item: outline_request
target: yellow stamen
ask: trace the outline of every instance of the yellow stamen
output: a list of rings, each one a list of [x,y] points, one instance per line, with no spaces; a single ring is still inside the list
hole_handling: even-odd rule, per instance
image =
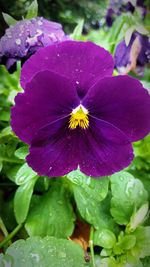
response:
[[[88,128],[89,126],[88,110],[81,105],[80,105],[72,111],[70,115],[71,115],[69,122],[69,128],[74,129],[78,126],[84,129]]]

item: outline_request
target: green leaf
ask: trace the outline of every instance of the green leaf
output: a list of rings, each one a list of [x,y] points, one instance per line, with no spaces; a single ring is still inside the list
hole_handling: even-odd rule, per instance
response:
[[[29,152],[29,150],[28,146],[25,146],[21,147],[14,152],[16,153],[14,153],[17,158],[21,159],[25,159],[26,157]]]
[[[131,252],[133,256],[138,258],[143,258],[147,256],[150,256],[150,226],[142,227],[143,226],[139,227],[134,231],[134,234],[136,238],[136,243],[134,248],[132,248]]]
[[[26,183],[31,180],[36,176],[37,176],[37,173],[32,170],[28,165],[27,163],[26,163],[21,166],[21,167],[18,171],[15,178],[15,182],[17,185],[21,185],[25,183]]]
[[[106,198],[108,191],[108,189],[109,181],[107,177],[104,177],[100,179],[95,179],[85,175],[78,170],[72,172],[67,175],[67,178],[72,182],[74,195],[77,207],[80,214],[83,219],[92,225],[97,229],[99,228],[103,229],[107,228],[114,229],[115,225],[115,224],[110,214],[109,207],[110,209],[110,197]]]
[[[10,119],[10,112],[8,111],[1,111],[0,116],[0,120],[2,121],[6,121],[7,123]]]
[[[129,232],[133,232],[139,225],[143,223],[144,219],[145,219],[147,214],[148,214],[148,211],[149,207],[148,202],[144,204],[140,207],[140,208],[135,214],[135,211],[131,217],[129,224],[127,226],[127,231]]]
[[[39,235],[43,237],[44,236],[49,235],[57,237],[65,238],[71,235],[73,231],[74,227],[74,222],[75,218],[68,194],[63,186],[59,183],[52,183],[52,185],[49,191],[39,198],[39,203],[35,205],[34,204],[30,210],[25,226],[25,227],[29,235],[32,236]]]
[[[136,157],[139,156],[143,158],[148,159],[150,158],[150,133],[149,135],[144,138],[144,139],[134,143],[134,152]]]
[[[108,192],[109,179],[106,177],[101,178],[97,179],[87,176],[78,170],[75,171],[73,171],[68,174],[67,177],[74,185],[76,185],[75,189],[76,188],[78,187],[78,190],[80,190],[82,194],[87,194],[87,198],[89,198],[89,197],[94,200],[100,202],[98,201],[102,201],[106,196]]]
[[[14,243],[6,250],[6,254],[2,256],[1,253],[0,260],[0,266],[19,267],[38,267],[36,266],[45,267],[84,267],[84,254],[82,248],[78,245],[69,240],[58,239],[53,237],[47,237],[43,238],[37,237],[31,237],[26,240],[19,240]]]
[[[101,259],[101,263],[99,267],[123,267],[125,266],[119,265],[118,265],[115,259],[116,258],[111,257],[109,258],[105,258]]]
[[[108,229],[114,231],[118,230],[117,229],[116,225],[111,215],[110,214],[110,196],[108,195],[104,200],[100,202],[96,201],[89,196],[86,192],[81,190],[79,187],[75,186],[74,185],[73,191],[74,189],[74,195],[77,207],[80,214],[83,219],[87,222],[92,225],[97,229]]]
[[[0,138],[6,137],[7,136],[12,135],[12,131],[10,126],[9,126],[5,128],[1,131],[0,136]]]
[[[116,242],[116,238],[113,232],[107,229],[102,229],[104,230],[96,230],[94,233],[94,244],[102,247],[108,249],[113,248],[113,246],[114,246]]]
[[[115,46],[123,39],[124,39],[125,34],[129,28],[133,26],[135,24],[133,20],[133,16],[128,13],[127,14],[123,13],[122,15],[117,17],[112,26],[111,29],[109,37],[109,42],[111,46],[109,50],[110,50],[111,53],[114,53],[115,49]]]
[[[133,235],[129,234],[125,235],[123,234],[125,233],[121,232],[118,238],[118,242],[116,243],[116,247],[115,245],[113,252],[117,254],[117,250],[118,252],[120,249],[122,255],[123,250],[129,250],[134,247],[136,242],[136,238],[135,235],[131,234]]]
[[[31,199],[33,192],[34,186],[38,178],[37,176],[33,176],[35,177],[18,187],[18,188],[15,194],[14,201],[14,211],[16,219],[18,223],[19,224],[24,222],[27,216],[29,209]]]
[[[103,257],[111,256],[112,254],[112,249],[104,249],[104,247],[101,251],[100,255]]]
[[[17,172],[19,171],[20,167],[20,165],[16,165],[12,166],[11,164],[10,169],[9,167],[6,171],[7,176],[11,181],[15,183]]]
[[[31,19],[35,17],[37,17],[38,13],[38,4],[37,0],[34,0],[28,8],[28,13],[27,11],[26,19]]]
[[[136,239],[135,235],[130,235],[132,234],[128,235],[125,235],[120,242],[120,247],[124,250],[129,250],[134,247],[135,243],[136,243]]]
[[[135,26],[135,30],[141,34],[146,35],[148,34],[148,32],[144,26],[140,24],[141,25],[137,25]]]
[[[83,19],[79,20],[79,21],[73,32],[70,36],[71,38],[75,40],[79,40],[82,34],[83,27],[84,23],[84,19]]]
[[[12,26],[10,25],[15,25],[18,21],[13,18],[13,17],[6,13],[2,12],[3,17],[7,25]]]
[[[112,194],[111,205],[111,213],[117,223],[122,225],[126,225],[130,220],[131,215],[132,215],[134,210],[138,209],[140,206],[146,202],[148,198],[148,194],[144,187],[142,183],[139,179],[135,179],[132,175],[127,172],[121,172],[115,174],[110,177]]]

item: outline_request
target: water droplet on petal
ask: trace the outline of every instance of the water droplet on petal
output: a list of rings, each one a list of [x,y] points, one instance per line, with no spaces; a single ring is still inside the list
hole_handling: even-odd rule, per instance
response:
[[[19,38],[15,40],[15,42],[17,45],[21,45],[21,38],[20,40]]]
[[[44,23],[40,20],[38,22],[39,27],[40,26]]]

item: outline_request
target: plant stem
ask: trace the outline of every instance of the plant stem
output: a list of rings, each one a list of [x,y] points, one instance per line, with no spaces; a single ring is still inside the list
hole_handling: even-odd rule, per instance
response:
[[[3,162],[4,161],[12,163],[16,163],[21,164],[19,163],[24,163],[24,160],[14,159],[2,157],[0,158]]]
[[[21,228],[22,228],[23,224],[18,224],[20,225],[16,225],[18,226],[9,234],[7,236],[0,244],[0,248],[3,248],[1,247],[5,246],[5,244],[9,242],[17,233]]]
[[[0,218],[0,228],[5,236],[5,238],[8,234],[8,232],[5,226],[1,217]]]
[[[94,229],[91,225],[90,234],[90,238],[89,242],[91,255],[91,259],[92,267],[95,267],[94,253],[93,240]]]

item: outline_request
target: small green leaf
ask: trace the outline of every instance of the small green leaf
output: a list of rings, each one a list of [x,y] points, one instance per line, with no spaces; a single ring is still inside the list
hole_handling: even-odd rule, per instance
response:
[[[37,0],[34,0],[28,8],[27,15],[26,14],[26,19],[31,19],[35,17],[37,17],[38,13],[38,4]]]
[[[138,156],[143,158],[148,159],[150,158],[150,134],[148,135],[143,139],[139,141],[134,143],[134,152],[136,157],[138,157]]]
[[[142,227],[143,226],[139,227],[134,231],[134,234],[136,238],[136,243],[134,248],[132,248],[131,252],[133,256],[138,258],[143,258],[147,256],[150,256],[150,226]]]
[[[74,185],[78,186],[78,190],[81,190],[81,192],[85,193],[92,199],[96,201],[102,201],[106,196],[108,192],[109,180],[107,177],[103,177],[95,179],[89,176],[87,176],[78,170],[74,171],[73,171],[68,174],[67,177]]]
[[[110,179],[111,183],[112,196],[111,203],[111,213],[117,223],[122,225],[126,225],[130,220],[131,215],[132,215],[134,210],[137,210],[140,206],[146,202],[148,198],[148,194],[144,187],[142,183],[139,179],[135,179],[132,175],[127,172],[122,172],[112,175]]]
[[[13,18],[13,17],[6,13],[2,13],[4,19],[7,24],[7,25],[12,26],[10,25],[15,25],[18,21]]]
[[[28,182],[28,181],[33,179],[36,175],[37,177],[37,173],[32,170],[28,165],[26,162],[25,164],[23,164],[17,173],[15,178],[15,182],[17,185],[21,185]]]
[[[15,183],[16,179],[17,172],[19,171],[20,167],[21,166],[15,165],[12,167],[11,165],[10,168],[8,168],[6,172],[7,176],[11,181]]]
[[[19,224],[24,222],[27,216],[29,209],[31,199],[33,192],[34,186],[38,178],[37,176],[34,176],[34,179],[30,180],[27,182],[19,186],[15,194],[14,201],[14,211],[16,219],[18,223]]]
[[[79,40],[82,34],[83,27],[84,23],[84,19],[83,19],[79,20],[79,21],[73,32],[70,36],[71,38],[75,40]]]
[[[112,254],[112,249],[102,249],[100,255],[104,257],[111,256]]]
[[[25,146],[21,147],[14,152],[16,153],[14,153],[17,158],[21,159],[25,159],[26,157],[29,152],[29,150],[28,146]]]
[[[1,111],[0,116],[0,120],[2,121],[6,121],[7,123],[10,119],[10,112],[8,111]]]
[[[26,240],[19,240],[13,243],[6,251],[5,255],[0,254],[0,266],[19,267],[39,267],[37,266],[44,267],[85,267],[84,260],[84,254],[82,249],[80,246],[69,240],[62,239],[58,239],[53,237],[46,237],[42,239],[41,237],[31,237]]]
[[[59,183],[53,183],[49,191],[42,196],[38,199],[39,204],[32,205],[32,209],[31,207],[25,226],[25,227],[29,235],[32,236],[39,235],[43,237],[47,235],[55,236],[56,237],[65,238],[71,235],[73,231],[74,227],[74,223],[75,217],[73,211],[72,206],[70,202],[69,197],[64,187]]]
[[[110,214],[110,196],[108,195],[104,200],[100,202],[96,201],[91,197],[83,190],[80,189],[80,187],[74,186],[73,188],[75,200],[78,210],[82,218],[87,222],[92,225],[97,229],[108,229],[114,231],[117,229],[116,224]]]
[[[9,126],[5,128],[1,131],[0,136],[0,138],[6,137],[7,136],[12,135],[12,131],[10,126]]]
[[[141,34],[146,35],[148,34],[148,32],[146,28],[142,25],[135,25],[135,30]]]
[[[126,250],[130,250],[133,246],[134,248],[134,246],[136,242],[136,237],[135,236],[130,234],[131,235],[125,235],[120,243],[122,249]]]
[[[148,202],[144,204],[140,207],[140,209],[135,213],[133,213],[133,214],[128,225],[127,226],[127,230],[128,232],[132,232],[143,222],[145,218],[148,213],[148,211],[149,207]]]
[[[129,250],[134,247],[136,242],[136,238],[135,236],[130,234],[131,235],[124,235],[120,238],[118,244],[117,242],[116,246],[121,248],[123,250]]]
[[[98,179],[91,178],[90,176],[87,176],[78,170],[72,172],[67,175],[67,178],[72,182],[74,195],[77,207],[79,211],[79,212],[83,219],[97,228],[101,227],[101,229],[110,227],[114,228],[114,222],[109,213],[109,201],[107,198],[106,201],[107,204],[103,203],[103,201],[102,200],[106,198],[108,191],[109,182],[108,177],[105,177]],[[108,214],[106,214],[106,209],[108,210]]]
[[[99,267],[124,267],[126,266],[118,265],[114,257],[109,257],[111,258],[106,257],[108,258],[102,258],[100,263],[101,263]]]
[[[116,238],[113,232],[107,229],[102,229],[104,230],[96,230],[94,233],[94,244],[100,246],[104,248],[109,249],[113,248],[113,246],[114,246],[116,242]]]
[[[126,46],[128,46],[130,42],[132,35],[135,29],[135,28],[136,27],[132,26],[126,31],[125,36],[125,40]]]

